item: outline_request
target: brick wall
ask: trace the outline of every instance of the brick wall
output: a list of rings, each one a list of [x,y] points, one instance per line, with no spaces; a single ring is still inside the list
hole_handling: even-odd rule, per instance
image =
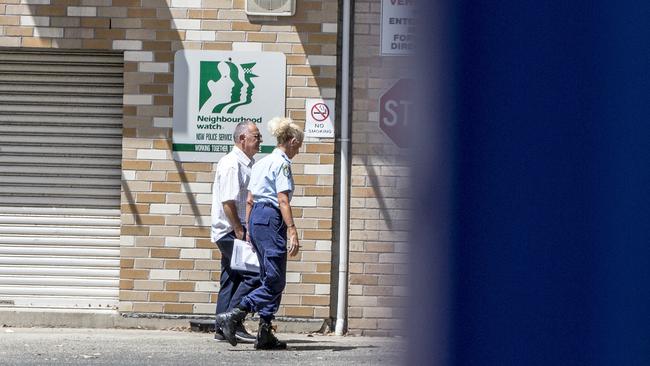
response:
[[[406,76],[410,64],[402,57],[379,56],[381,0],[355,1],[354,18],[352,147],[349,268],[350,272],[349,323],[350,332],[368,335],[389,335],[399,333],[400,318],[405,292],[405,283],[409,196],[407,191],[409,170],[405,157],[405,152],[397,147],[379,128],[379,97],[398,80]]]
[[[307,97],[335,98],[336,94],[337,0],[298,0],[296,16],[276,19],[245,16],[243,0],[4,0],[0,6],[0,48],[41,47],[47,48],[116,50],[124,53],[124,105],[120,309],[125,312],[213,314],[219,275],[219,252],[209,239],[210,194],[214,166],[209,163],[177,163],[171,157],[171,135],[173,60],[174,52],[180,49],[280,51],[287,55],[287,115],[302,124],[305,118],[304,103]],[[289,260],[288,281],[279,316],[329,318],[330,289],[334,142],[313,140],[305,143],[301,154],[296,157],[293,170],[297,185],[293,203],[303,249],[298,258]]]

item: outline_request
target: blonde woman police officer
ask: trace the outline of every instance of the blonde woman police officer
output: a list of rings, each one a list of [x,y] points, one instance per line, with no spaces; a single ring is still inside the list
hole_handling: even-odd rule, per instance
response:
[[[286,272],[287,254],[294,256],[299,252],[299,242],[290,204],[294,186],[291,168],[291,159],[298,154],[304,138],[302,130],[290,118],[273,118],[268,124],[270,132],[277,138],[277,145],[273,152],[259,161],[253,166],[249,186],[247,213],[250,239],[257,251],[260,262],[260,274],[262,285],[243,298],[240,303],[232,311],[218,315],[216,320],[225,337],[233,346],[237,344],[235,334],[236,324],[244,318],[248,312],[257,312],[261,318],[255,345],[255,349],[286,349],[286,343],[278,340],[271,331],[271,322],[280,304],[282,292],[286,283]]]

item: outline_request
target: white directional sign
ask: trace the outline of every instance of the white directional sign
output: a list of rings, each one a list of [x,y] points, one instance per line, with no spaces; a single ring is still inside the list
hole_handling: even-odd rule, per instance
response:
[[[415,0],[382,0],[381,29],[381,55],[407,55],[413,53],[415,45]]]
[[[306,99],[306,114],[305,137],[315,137],[334,138],[334,109],[335,105],[334,100],[312,99]]]
[[[198,161],[215,162],[231,150],[233,145],[232,135],[236,124],[247,119],[257,123],[263,138],[261,153],[270,153],[275,146],[276,141],[266,127],[266,123],[272,118],[285,115],[286,56],[281,52],[242,52],[219,51],[181,50],[176,53],[174,61],[173,155],[176,161]]]

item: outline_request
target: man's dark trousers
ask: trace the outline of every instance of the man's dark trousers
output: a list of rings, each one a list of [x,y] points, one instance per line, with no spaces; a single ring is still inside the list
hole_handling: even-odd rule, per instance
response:
[[[230,310],[240,303],[241,299],[256,288],[260,286],[260,281],[259,274],[250,272],[232,270],[230,264],[234,243],[235,236],[233,231],[221,238],[216,243],[221,253],[221,266],[220,289],[218,295],[216,309],[216,315]]]

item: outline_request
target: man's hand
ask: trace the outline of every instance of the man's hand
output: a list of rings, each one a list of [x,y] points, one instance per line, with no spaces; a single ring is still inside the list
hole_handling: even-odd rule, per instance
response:
[[[245,233],[246,233],[240,220],[237,214],[237,208],[234,200],[230,200],[222,203],[224,212],[228,220],[232,226],[236,239],[244,240]]]
[[[299,250],[299,242],[297,230],[295,226],[293,226],[288,229],[288,254],[293,257],[297,255]]]
[[[245,240],[246,232],[242,226],[241,225],[239,226],[234,228],[235,235],[237,239],[244,240]]]

